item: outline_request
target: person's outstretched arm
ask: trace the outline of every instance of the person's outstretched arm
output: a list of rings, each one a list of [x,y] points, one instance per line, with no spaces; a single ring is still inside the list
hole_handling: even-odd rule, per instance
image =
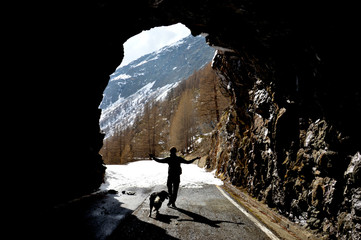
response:
[[[163,163],[168,163],[168,158],[161,159],[156,157],[152,154],[149,154],[150,158],[156,161],[156,162]]]
[[[192,163],[196,160],[200,159],[202,157],[197,157],[191,160],[188,160],[188,161],[182,158],[181,164],[182,163],[187,164],[191,164]]]

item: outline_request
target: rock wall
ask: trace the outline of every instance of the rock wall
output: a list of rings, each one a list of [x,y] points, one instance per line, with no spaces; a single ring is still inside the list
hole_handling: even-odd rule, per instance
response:
[[[306,88],[303,84],[310,86],[307,79],[295,82],[294,89],[287,89],[283,80],[278,77],[284,71],[290,72],[288,68],[275,70],[275,64],[264,62],[252,55],[218,51],[213,63],[213,67],[221,78],[221,85],[226,93],[232,97],[234,105],[225,112],[212,137],[212,149],[206,166],[211,169],[216,169],[219,176],[237,186],[246,189],[251,195],[277,209],[292,220],[310,229],[322,232],[330,238],[347,239],[358,239],[360,235],[361,206],[360,191],[360,172],[361,162],[359,132],[359,124],[349,125],[354,123],[354,118],[348,119],[342,115],[338,116],[325,113],[331,107],[327,104],[336,103],[335,99],[329,99],[324,106],[317,101],[315,96],[322,95],[334,98],[324,89]],[[359,112],[359,102],[342,102],[339,98],[338,104],[347,104],[351,111]],[[314,76],[310,81],[333,81],[333,78],[321,79]],[[359,98],[359,90],[350,89],[349,93]],[[335,104],[332,108],[342,114],[342,110]],[[312,96],[311,100],[306,98]]]

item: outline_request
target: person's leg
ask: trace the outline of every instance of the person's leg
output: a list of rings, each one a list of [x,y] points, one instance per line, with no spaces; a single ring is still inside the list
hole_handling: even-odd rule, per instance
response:
[[[173,194],[172,184],[173,186],[171,178],[168,176],[167,183],[168,192],[169,196],[169,201],[167,205],[169,206],[172,204]]]
[[[178,176],[174,179],[173,186],[172,201],[172,206],[175,207],[176,207],[175,204],[176,201],[179,188],[180,180],[180,176]]]

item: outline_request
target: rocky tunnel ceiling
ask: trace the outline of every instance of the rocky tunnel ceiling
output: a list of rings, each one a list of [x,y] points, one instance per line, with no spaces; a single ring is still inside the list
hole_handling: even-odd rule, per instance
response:
[[[104,169],[101,157],[98,152],[102,145],[102,136],[99,132],[99,104],[110,75],[121,62],[123,54],[122,45],[127,39],[140,32],[158,26],[174,24],[180,22],[186,25],[194,35],[205,33],[209,44],[221,49],[214,60],[214,68],[221,77],[221,83],[232,97],[234,125],[227,126],[227,131],[237,132],[236,136],[243,140],[231,154],[235,158],[226,160],[231,162],[246,157],[258,140],[260,118],[270,133],[267,147],[276,154],[264,156],[260,150],[259,158],[276,162],[287,152],[299,150],[295,146],[302,145],[299,132],[304,128],[319,126],[315,121],[325,119],[329,127],[325,138],[342,156],[353,155],[360,149],[360,125],[357,116],[361,115],[358,61],[359,45],[355,7],[345,2],[335,4],[328,1],[268,1],[264,0],[226,1],[204,0],[199,1],[183,0],[132,0],[128,1],[88,1],[82,4],[56,6],[55,23],[41,31],[43,37],[38,49],[44,49],[41,75],[48,76],[46,80],[47,91],[39,93],[40,98],[52,103],[52,107],[41,113],[44,119],[37,129],[46,140],[42,146],[41,162],[53,171],[39,171],[38,176],[46,176],[52,186],[46,200],[47,204],[55,204],[95,190],[103,180]],[[230,179],[235,179],[235,184],[242,184],[242,173],[236,174],[236,169],[231,169]],[[280,172],[288,170],[280,167]]]

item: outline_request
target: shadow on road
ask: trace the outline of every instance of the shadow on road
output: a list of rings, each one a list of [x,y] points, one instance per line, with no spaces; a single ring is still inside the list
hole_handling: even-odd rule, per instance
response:
[[[133,210],[122,207],[123,203],[118,201],[113,194],[104,193],[85,198],[81,200],[70,203],[52,210],[46,220],[48,224],[38,226],[43,233],[36,239],[69,240],[78,239],[95,240],[115,239],[119,240],[154,239],[160,240],[165,239],[175,240],[177,239],[167,234],[166,230],[153,224],[143,221],[132,214]],[[177,216],[159,214],[157,220],[164,223],[169,224],[171,220],[179,217]],[[122,218],[126,219],[126,221],[120,219]]]
[[[180,218],[178,216],[168,215],[163,214],[159,213],[155,218],[157,220],[167,224],[171,224],[170,223],[172,219],[175,219]]]
[[[133,215],[127,216],[127,220],[122,222],[118,227],[106,240],[128,240],[145,239],[150,240],[154,239],[161,240],[163,239],[176,240],[179,238],[175,238],[167,234],[166,230],[153,224],[140,220],[139,218]],[[171,221],[169,220],[175,216],[163,215],[162,214],[161,219]]]
[[[66,239],[70,240],[75,239],[79,239],[96,240],[103,239],[112,231],[117,227],[119,220],[131,214],[133,210],[122,207],[123,203],[114,198],[114,194],[105,193],[101,193],[92,195],[61,205],[50,210],[49,215],[46,220],[45,226],[38,227],[44,229],[44,239],[62,240]]]
[[[176,208],[178,211],[194,219],[180,219],[177,221],[192,221],[201,223],[206,224],[212,227],[218,228],[221,227],[217,224],[224,223],[229,223],[241,225],[245,224],[243,223],[238,223],[229,221],[217,220],[212,220],[196,213],[184,209],[178,208]]]

